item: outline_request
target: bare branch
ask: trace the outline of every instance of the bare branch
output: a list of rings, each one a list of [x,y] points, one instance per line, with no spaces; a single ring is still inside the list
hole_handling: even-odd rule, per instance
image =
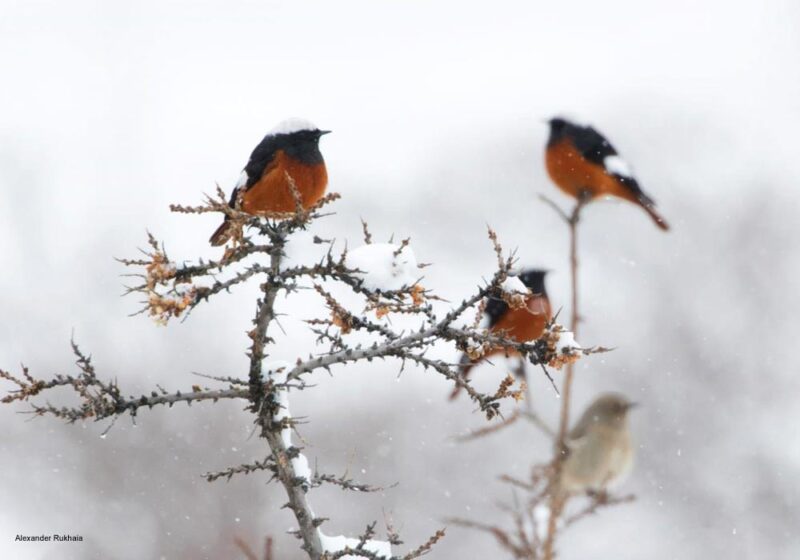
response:
[[[370,232],[369,233],[368,225],[366,221],[362,219],[361,221],[364,239],[365,244],[371,244],[372,242],[372,236]]]
[[[252,550],[249,546],[244,540],[237,536],[238,537],[234,537],[234,543],[245,556],[247,560],[259,560],[256,554]]]
[[[374,486],[355,482],[345,474],[339,477],[333,475],[316,473],[311,481],[312,487],[320,486],[325,483],[333,484],[340,487],[344,490],[349,490],[359,492],[381,492],[387,489],[397,487],[398,482],[386,487]]]
[[[18,389],[10,392],[0,402],[26,401],[46,390],[62,387],[71,389],[79,398],[81,402],[79,406],[57,406],[47,403],[43,405],[31,404],[31,413],[40,416],[49,415],[66,420],[70,423],[88,419],[99,420],[128,413],[135,416],[140,408],[150,408],[161,405],[171,407],[177,403],[184,402],[190,405],[192,402],[209,400],[214,402],[225,399],[246,399],[249,395],[247,390],[233,387],[221,390],[204,389],[195,385],[190,391],[170,393],[153,391],[150,395],[130,396],[124,397],[115,381],[105,382],[98,378],[90,357],[82,353],[77,345],[73,341],[72,346],[79,372],[77,375],[56,375],[48,381],[32,378],[27,368],[23,367],[23,377],[18,378],[0,369],[0,377],[17,385]]]
[[[224,478],[229,481],[235,474],[249,474],[253,472],[264,470],[269,470],[274,474],[276,467],[271,458],[267,458],[267,459],[249,464],[243,464],[220,471],[206,473],[202,475],[208,482],[212,482],[220,478]]]
[[[584,518],[594,514],[600,509],[606,507],[635,501],[636,496],[632,494],[616,497],[610,496],[603,492],[590,496],[591,500],[589,504],[580,511],[568,517],[564,521],[565,527],[569,526]]]

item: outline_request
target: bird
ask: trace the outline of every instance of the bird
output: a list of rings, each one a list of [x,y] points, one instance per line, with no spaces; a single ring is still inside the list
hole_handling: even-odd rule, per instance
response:
[[[641,189],[630,168],[607,139],[593,127],[572,122],[562,117],[556,117],[549,120],[550,133],[545,152],[545,162],[548,173],[553,182],[564,192],[578,199],[584,197],[588,200],[603,196],[615,196],[639,205],[648,213],[658,227],[665,231],[669,230],[668,222],[655,210],[655,202]]]
[[[559,488],[564,494],[576,494],[589,492],[601,494],[611,482],[620,482],[630,471],[633,465],[634,451],[631,442],[628,419],[628,412],[638,404],[617,393],[607,393],[599,396],[590,404],[574,427],[568,434],[565,442],[567,451],[560,473]]]
[[[268,132],[252,152],[230,197],[229,206],[248,214],[278,218],[295,212],[298,207],[290,186],[290,177],[296,186],[303,209],[308,210],[324,196],[328,181],[327,170],[319,146],[320,137],[331,132],[320,128],[306,120],[292,117],[281,122]],[[209,240],[212,246],[221,246],[233,236],[236,227],[227,215],[223,222],[212,235]]]
[[[501,335],[518,342],[529,342],[540,338],[552,316],[551,307],[545,286],[545,277],[548,271],[541,269],[525,269],[516,274],[516,278],[532,293],[526,297],[524,308],[511,308],[498,292],[489,295],[486,300],[485,313],[488,320],[488,329],[490,333]],[[501,347],[490,349],[482,358],[475,360],[471,359],[466,353],[462,355],[459,366],[459,374],[463,379],[467,379],[472,369],[483,358],[503,352],[509,355],[510,351]],[[458,384],[450,395],[451,400],[455,399],[460,392],[461,388]]]

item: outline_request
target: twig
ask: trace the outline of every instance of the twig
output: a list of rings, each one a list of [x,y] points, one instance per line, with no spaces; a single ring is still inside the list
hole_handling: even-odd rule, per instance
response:
[[[245,556],[247,560],[259,560],[255,553],[250,548],[248,544],[240,537],[236,536],[234,539],[234,543]]]
[[[396,487],[399,483],[395,483],[386,487],[374,486],[366,484],[356,483],[352,479],[348,478],[346,474],[339,477],[333,475],[323,474],[315,474],[311,481],[312,486],[319,486],[326,482],[340,487],[344,490],[350,490],[360,492],[380,492],[390,488]]]
[[[244,464],[216,472],[210,472],[202,475],[208,482],[212,482],[220,478],[225,478],[229,481],[235,474],[250,474],[250,473],[262,470],[269,470],[274,474],[276,467],[271,458],[268,458],[262,461],[257,461],[251,464]]]
[[[570,216],[566,219],[570,234],[570,266],[572,305],[571,314],[571,328],[573,335],[577,337],[577,329],[580,318],[578,304],[578,276],[579,270],[577,238],[581,210],[590,199],[589,193],[581,192]],[[569,427],[569,414],[571,395],[571,388],[574,375],[574,362],[569,362],[567,366],[562,387],[561,408],[555,450],[555,454],[552,464],[553,472],[551,485],[557,484],[563,464],[567,454],[566,439]],[[543,560],[552,560],[554,556],[554,547],[556,535],[558,528],[558,521],[567,499],[561,492],[552,491],[549,506],[550,514],[548,520],[547,531],[543,546]],[[566,215],[561,212],[562,218]]]
[[[584,518],[594,514],[601,508],[635,501],[636,496],[632,494],[618,497],[614,497],[608,496],[603,493],[594,496],[590,503],[582,510],[568,517],[564,521],[564,527],[569,526]]]
[[[476,440],[497,432],[517,422],[521,416],[521,411],[517,408],[513,413],[501,421],[472,431],[466,434],[457,436],[453,438],[455,441],[464,442]]]

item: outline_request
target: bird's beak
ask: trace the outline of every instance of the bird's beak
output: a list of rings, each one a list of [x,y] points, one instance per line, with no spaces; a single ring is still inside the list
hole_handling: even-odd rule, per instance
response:
[[[630,410],[634,408],[636,408],[640,406],[640,403],[636,402],[629,402],[627,405],[627,409],[625,410]]]
[[[319,132],[319,136],[322,136],[330,133],[333,131],[327,130],[320,130]]]

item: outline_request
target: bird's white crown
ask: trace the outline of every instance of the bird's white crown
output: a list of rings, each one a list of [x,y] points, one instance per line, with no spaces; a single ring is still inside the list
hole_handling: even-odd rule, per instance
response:
[[[273,129],[268,132],[272,135],[287,134],[307,130],[309,131],[318,130],[317,126],[309,120],[300,118],[288,118],[277,124]]]

